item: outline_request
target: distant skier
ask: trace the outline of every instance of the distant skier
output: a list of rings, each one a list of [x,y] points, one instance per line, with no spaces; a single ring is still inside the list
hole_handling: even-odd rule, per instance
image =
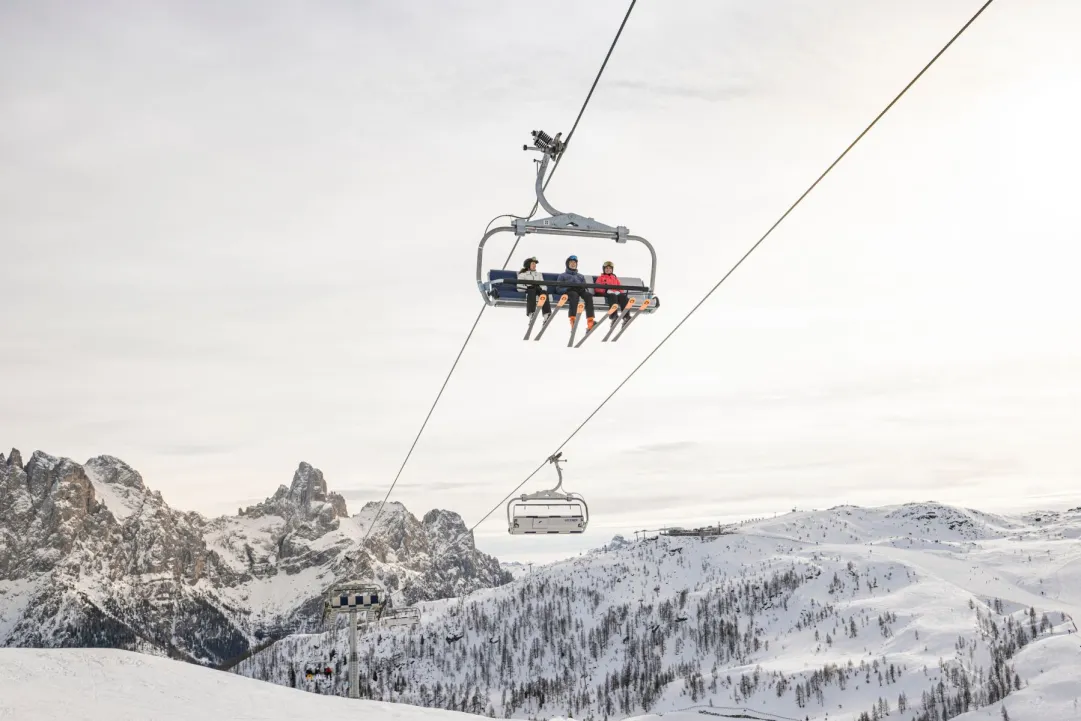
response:
[[[329,678],[332,676],[332,670],[330,666],[326,666],[323,672],[326,677]]]
[[[618,304],[620,311],[612,316],[613,325],[617,320],[621,313],[625,311],[630,299],[626,291],[597,288],[595,294],[606,298],[608,308]],[[605,261],[602,267],[602,274],[596,277],[595,283],[613,286],[620,286],[621,282],[614,272],[614,264],[610,261]],[[629,321],[629,316],[623,320],[625,324]]]
[[[557,287],[557,292],[565,292],[568,296],[568,309],[570,324],[574,326],[580,292],[581,299],[584,303],[587,316],[587,330],[592,329],[595,323],[595,312],[593,298],[593,294],[587,292],[583,289],[577,288]],[[565,262],[565,272],[557,276],[557,283],[585,283],[585,277],[578,272],[578,259],[576,255],[570,255]]]
[[[532,316],[536,309],[538,296],[545,290],[539,285],[517,285],[518,290],[525,292],[527,304],[526,308],[527,316]],[[538,258],[530,257],[523,262],[523,268],[518,272],[517,279],[522,280],[528,280],[543,281],[543,274],[537,270]],[[543,314],[546,319],[552,313],[550,299],[547,295],[542,308]]]

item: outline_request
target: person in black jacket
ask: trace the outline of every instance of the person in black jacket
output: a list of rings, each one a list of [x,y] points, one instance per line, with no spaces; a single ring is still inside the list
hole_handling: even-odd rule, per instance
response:
[[[576,315],[579,296],[584,303],[587,317],[587,330],[592,328],[595,323],[595,312],[593,296],[587,289],[559,287],[555,290],[561,293],[565,292],[568,297],[568,310],[570,322],[573,328]],[[557,282],[585,283],[585,277],[577,271],[578,259],[576,255],[570,255],[565,262],[565,272],[557,276]]]

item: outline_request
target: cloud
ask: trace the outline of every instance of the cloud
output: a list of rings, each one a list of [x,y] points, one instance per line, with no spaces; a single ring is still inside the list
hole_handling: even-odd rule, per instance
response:
[[[237,452],[243,448],[241,444],[218,443],[189,443],[187,444],[157,445],[146,448],[148,451],[166,456],[199,456],[218,455]]]
[[[640,445],[632,449],[630,453],[676,453],[691,450],[702,444],[694,441],[674,441],[672,442],[662,442]]]
[[[713,103],[730,101],[748,97],[753,93],[753,89],[748,86],[737,84],[716,85],[712,86],[670,84],[650,82],[638,80],[613,80],[610,85],[615,88],[662,97],[666,97],[697,100]]]

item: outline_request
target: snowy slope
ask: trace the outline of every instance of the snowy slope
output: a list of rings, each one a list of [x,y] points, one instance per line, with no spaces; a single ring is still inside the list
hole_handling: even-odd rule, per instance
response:
[[[476,721],[476,717],[454,712],[306,694],[185,663],[123,651],[99,649],[0,649],[0,718],[27,721],[204,721],[216,720],[319,721],[336,718],[397,719],[401,721]]]
[[[1081,512],[1005,517],[928,503],[872,509],[844,507],[741,524],[731,534],[705,540],[686,536],[610,545],[607,550],[544,566],[503,587],[478,591],[460,600],[425,603],[419,629],[375,629],[361,640],[363,693],[374,698],[515,717],[619,718],[704,705],[746,708],[790,718],[871,719],[889,707],[887,718],[932,718],[945,707],[951,717],[1004,699],[1012,718],[1018,718],[1011,705],[1065,703],[1081,696],[1081,654],[1073,618],[1080,618]],[[240,664],[237,673],[301,688],[341,694],[344,678],[305,680],[304,668],[330,665],[341,673],[348,635],[341,631],[290,638]],[[1054,668],[1041,667],[1041,659],[1054,659]],[[897,712],[903,694],[907,712]]]

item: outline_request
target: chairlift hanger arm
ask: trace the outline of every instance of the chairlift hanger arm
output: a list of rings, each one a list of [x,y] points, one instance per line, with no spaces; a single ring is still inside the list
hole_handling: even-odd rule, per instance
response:
[[[547,460],[556,467],[558,478],[558,485],[550,492],[554,493],[558,493],[562,487],[563,479],[560,463],[566,461],[561,458],[562,452],[551,457]],[[576,494],[568,494],[568,497],[574,495]]]
[[[617,242],[626,243],[628,231],[624,226],[614,227],[574,213],[565,213],[554,208],[544,195],[544,180],[549,162],[553,159],[558,160],[559,155],[563,152],[564,146],[559,140],[561,133],[557,133],[556,138],[552,138],[542,131],[533,131],[534,147],[523,146],[523,150],[532,150],[542,152],[544,157],[537,165],[537,174],[535,182],[535,190],[538,204],[548,212],[550,217],[536,220],[525,218],[516,218],[513,222],[516,234],[520,236],[524,235],[529,227],[547,227],[570,228],[597,231],[614,234]]]

